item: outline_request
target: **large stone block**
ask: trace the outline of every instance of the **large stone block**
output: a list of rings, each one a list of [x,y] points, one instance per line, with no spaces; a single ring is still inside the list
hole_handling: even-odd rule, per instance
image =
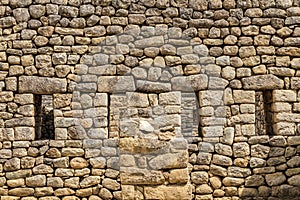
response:
[[[119,147],[121,152],[124,153],[128,153],[147,154],[151,154],[156,153],[166,148],[167,148],[168,144],[166,142],[160,141],[156,139],[146,138],[124,138],[120,139]]]
[[[35,135],[34,128],[32,127],[16,127],[15,130],[15,140],[34,140]]]
[[[145,199],[151,199],[170,200],[179,200],[177,199],[186,200],[191,200],[192,198],[192,188],[190,184],[186,184],[188,185],[165,186],[166,185],[154,187],[145,187],[144,190]]]
[[[261,75],[253,76],[245,78],[242,79],[242,84],[243,82],[244,89],[263,90],[282,89],[284,86],[284,81],[277,77],[271,74],[267,74],[269,75]]]
[[[9,91],[2,91],[4,92],[0,92],[0,103],[6,102],[13,101],[14,96],[13,98],[13,92]]]
[[[138,39],[135,43],[135,46],[138,48],[156,47],[159,47],[163,45],[164,44],[164,40],[163,36],[156,36],[154,37],[147,38],[139,40]]]
[[[171,85],[170,83],[156,82],[149,81],[137,80],[137,86],[136,86],[138,91],[145,92],[152,92],[156,93],[167,92],[171,91]]]
[[[160,155],[157,156],[150,160],[149,164],[152,169],[166,169],[179,168],[183,168],[187,167],[188,159],[188,155],[187,151],[183,151],[179,153],[171,153]]]
[[[118,92],[135,91],[135,87],[134,78],[131,76],[122,76],[118,77],[114,76],[102,76],[98,78],[98,92],[107,92],[111,93]]]
[[[67,83],[66,79],[54,78],[39,77],[31,76],[32,77],[26,76],[21,76],[19,79],[19,92],[22,93],[44,94],[63,93],[67,91]]]
[[[120,174],[121,182],[123,184],[143,185],[153,185],[163,184],[165,180],[162,171],[147,170],[143,169],[138,169],[134,168],[132,169],[127,169]]]

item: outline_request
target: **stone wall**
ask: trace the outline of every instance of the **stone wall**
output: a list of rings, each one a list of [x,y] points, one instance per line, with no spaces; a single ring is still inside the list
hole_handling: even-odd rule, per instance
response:
[[[199,200],[214,199],[218,200],[257,199],[266,200],[299,199],[300,191],[300,0],[90,0],[0,0],[0,200],[49,200],[56,199],[71,200],[132,199]]]

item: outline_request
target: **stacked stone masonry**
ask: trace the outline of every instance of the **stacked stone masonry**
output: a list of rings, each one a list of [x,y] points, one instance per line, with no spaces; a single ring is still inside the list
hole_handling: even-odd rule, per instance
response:
[[[43,0],[0,0],[0,200],[122,200],[148,199],[155,200],[251,200],[300,200],[300,0]]]

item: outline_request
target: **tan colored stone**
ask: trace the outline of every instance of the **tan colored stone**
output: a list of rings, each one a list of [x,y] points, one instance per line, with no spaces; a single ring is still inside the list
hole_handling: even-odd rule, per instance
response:
[[[54,191],[54,195],[57,196],[66,196],[70,195],[75,194],[75,191],[69,188],[60,188],[58,189],[57,189]]]
[[[122,184],[132,184],[136,185],[153,184],[162,184],[165,180],[165,179],[161,171],[146,170],[140,169],[136,169],[132,168],[134,169],[129,169],[124,172],[121,173],[120,176]]]
[[[34,189],[32,188],[13,188],[15,189],[10,189],[8,193],[8,194],[13,196],[24,197],[29,196],[34,194]]]
[[[263,90],[278,89],[282,89],[284,86],[284,81],[273,75],[269,74],[270,75],[263,75],[253,76],[245,78],[242,79],[242,84],[243,82],[244,89]]]
[[[25,186],[25,182],[23,178],[19,179],[11,180],[7,180],[7,185],[10,187],[20,187]]]
[[[42,94],[46,94],[61,93],[66,92],[67,88],[67,83],[65,79],[52,78],[38,77],[27,77],[23,76],[19,78],[19,92],[22,93],[27,93]]]
[[[70,161],[70,166],[74,169],[80,169],[84,168],[88,166],[88,163],[84,158],[78,157],[74,158]]]
[[[180,199],[185,200],[190,200],[191,198],[192,192],[191,187],[188,183],[187,185],[181,186],[165,186],[149,187],[145,187],[144,190],[144,194],[146,199],[151,199],[172,200],[176,200]]]
[[[169,182],[172,183],[187,183],[189,178],[188,172],[187,169],[173,169],[175,170],[171,170],[169,176]]]
[[[83,188],[89,187],[100,183],[100,177],[98,176],[90,176],[85,178],[80,182],[80,186]]]

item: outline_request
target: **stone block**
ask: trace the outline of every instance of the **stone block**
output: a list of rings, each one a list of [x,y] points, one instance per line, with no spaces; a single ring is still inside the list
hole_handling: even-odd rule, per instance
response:
[[[295,135],[296,126],[295,123],[280,122],[273,124],[273,130],[274,134],[279,135]]]
[[[161,82],[157,82],[147,81],[137,80],[136,85],[137,92],[138,91],[145,92],[149,92],[158,93],[167,92],[171,91],[171,84],[169,83]]]
[[[284,81],[277,77],[271,74],[267,75],[261,75],[253,76],[245,78],[242,79],[242,84],[243,82],[244,89],[261,90],[267,90],[282,89],[284,86]]]
[[[34,140],[35,135],[35,131],[34,128],[30,127],[15,127],[15,132],[14,130],[15,136],[15,140]]]
[[[276,186],[281,184],[285,182],[286,180],[286,179],[285,175],[281,172],[276,172],[278,173],[268,174],[265,176],[266,182],[269,186]]]
[[[34,175],[36,176],[28,177],[26,179],[26,185],[30,187],[37,187],[46,186],[46,176],[44,175]]]
[[[233,90],[233,96],[235,103],[255,103],[255,91],[249,91],[237,90]]]
[[[138,48],[157,47],[161,47],[160,46],[164,45],[164,40],[163,36],[155,36],[153,37],[147,38],[135,41],[135,46]]]
[[[63,93],[67,91],[67,83],[66,79],[52,78],[41,77],[37,77],[21,76],[19,79],[19,92],[22,93],[44,94]]]
[[[175,170],[171,170],[169,176],[169,182],[172,184],[183,184],[187,183],[189,179],[188,170],[186,169],[173,169]]]
[[[192,190],[191,185],[187,184],[188,185],[180,186],[165,186],[149,187],[145,187],[144,190],[144,194],[146,199],[152,199],[171,200],[175,200],[179,199],[186,200],[191,200],[192,198]]]
[[[126,169],[126,170],[120,173],[121,182],[122,184],[139,185],[154,185],[163,184],[165,180],[165,179],[161,171],[148,170],[144,169],[130,168],[131,169]]]
[[[118,92],[123,92],[125,93],[127,91],[135,91],[136,87],[135,88],[134,78],[131,76],[122,76],[118,77],[114,76],[102,76],[98,78],[98,92],[107,92],[111,93]]]

